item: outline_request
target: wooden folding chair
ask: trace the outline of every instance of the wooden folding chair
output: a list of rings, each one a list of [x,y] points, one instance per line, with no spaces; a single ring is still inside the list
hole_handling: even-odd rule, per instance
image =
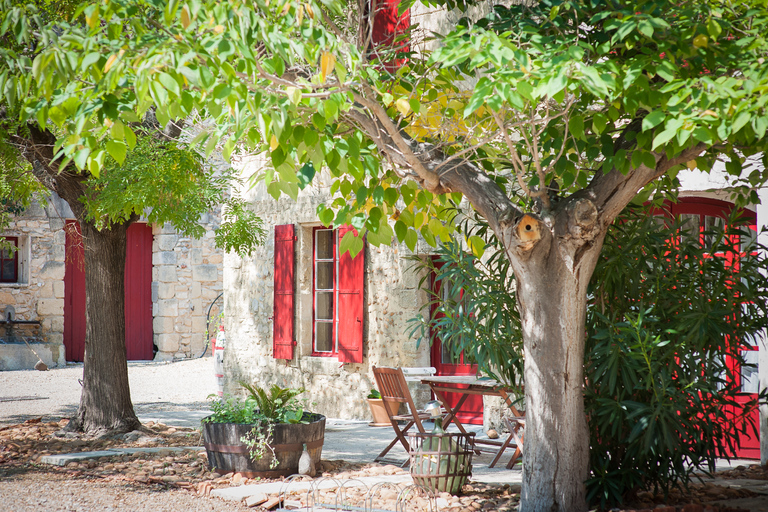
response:
[[[509,445],[510,441],[514,440],[516,448],[511,458],[506,465],[507,469],[511,469],[517,461],[522,457],[525,431],[525,417],[512,417],[514,418],[505,417],[504,419],[510,430],[510,435],[505,444],[505,445]],[[492,467],[497,461],[503,449],[502,449],[494,460],[490,467]]]
[[[414,403],[401,368],[375,367],[374,365],[373,370],[378,389],[385,403],[385,407],[396,436],[388,446],[375,458],[375,462],[390,462],[394,461],[385,461],[384,457],[399,440],[406,452],[410,454],[410,446],[406,437],[407,431],[415,425],[421,433],[426,433],[421,421],[431,419],[430,415],[422,411],[418,411]],[[409,414],[391,414],[388,403],[396,404],[391,409],[397,411],[401,403],[407,404]],[[410,462],[407,460],[403,463],[395,462],[403,467]],[[400,427],[399,421],[407,421],[403,428]]]

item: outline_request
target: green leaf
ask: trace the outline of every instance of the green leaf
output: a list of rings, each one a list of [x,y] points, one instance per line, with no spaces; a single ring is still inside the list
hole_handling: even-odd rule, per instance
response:
[[[408,228],[404,222],[398,219],[395,223],[394,229],[399,242],[404,242],[408,232]]]
[[[666,115],[663,111],[655,110],[649,114],[643,119],[642,124],[642,130],[644,131],[652,129],[664,121]]]
[[[314,177],[316,172],[315,168],[311,162],[307,162],[299,171],[297,177],[299,181],[299,188],[303,190],[306,186],[310,185]]]
[[[408,231],[405,237],[405,242],[407,246],[411,252],[415,252],[418,240],[418,236],[416,232],[412,229],[408,229]]]
[[[293,105],[297,105],[301,102],[302,96],[302,91],[295,87],[287,87],[286,90],[289,99]]]
[[[717,40],[717,39],[722,32],[722,29],[719,24],[714,18],[710,18],[707,23],[707,30],[709,34],[713,40]]]
[[[112,158],[121,166],[124,162],[126,157],[127,149],[126,145],[122,142],[117,141],[113,140],[107,140],[106,147],[107,151]]]
[[[180,96],[181,92],[178,82],[170,75],[161,71],[157,76],[158,80],[163,86],[166,89],[172,93],[176,96]]]

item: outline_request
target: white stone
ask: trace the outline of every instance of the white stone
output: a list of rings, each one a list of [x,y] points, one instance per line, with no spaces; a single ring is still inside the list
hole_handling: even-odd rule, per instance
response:
[[[65,264],[60,261],[47,261],[43,266],[38,275],[38,278],[48,280],[63,280],[65,272]]]
[[[42,316],[51,315],[63,315],[64,303],[64,299],[40,299],[37,304],[37,314]]]
[[[164,317],[178,317],[178,301],[172,299],[170,300],[158,300],[157,304],[158,308],[157,316]]]
[[[217,281],[219,278],[219,267],[215,265],[201,265],[193,266],[192,268],[193,280],[203,282]]]
[[[158,271],[157,281],[169,283],[171,282],[173,283],[177,282],[178,278],[177,273],[175,266],[167,265],[162,265],[157,267]]]
[[[153,265],[175,265],[177,262],[177,254],[173,251],[160,251],[162,252],[157,252],[152,255],[152,261]]]

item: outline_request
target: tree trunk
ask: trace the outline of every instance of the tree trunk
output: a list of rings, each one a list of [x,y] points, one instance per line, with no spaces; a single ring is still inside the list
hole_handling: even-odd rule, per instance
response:
[[[587,202],[561,211],[556,222],[551,218],[547,223],[526,215],[507,235],[506,240],[516,240],[506,247],[515,274],[517,299],[524,341],[526,418],[521,512],[582,512],[587,510],[585,482],[588,475],[589,441],[583,400],[586,299],[587,287],[602,246],[603,234],[591,230],[596,226],[595,209]],[[587,228],[589,236],[582,232],[581,228]]]
[[[85,252],[86,302],[86,331],[83,388],[79,409],[66,428],[93,433],[108,431],[130,431],[140,426],[131,402],[127,370],[127,358],[125,342],[125,300],[124,281],[128,226],[139,217],[134,214],[123,224],[109,223],[100,231],[92,221],[86,221],[87,215],[82,198],[89,194],[88,177],[70,168],[61,171],[54,159],[53,149],[56,141],[55,134],[32,123],[27,126],[27,135],[12,134],[11,138],[19,147],[23,156],[31,163],[33,172],[43,185],[56,193],[67,202],[80,223]]]
[[[135,414],[130,397],[125,340],[125,302],[124,279],[128,224],[112,224],[109,229],[98,230],[91,222],[81,222],[85,252],[86,306],[86,331],[83,388],[79,408],[72,422],[72,429],[93,433],[101,431],[114,431],[127,432],[139,427],[140,423]]]

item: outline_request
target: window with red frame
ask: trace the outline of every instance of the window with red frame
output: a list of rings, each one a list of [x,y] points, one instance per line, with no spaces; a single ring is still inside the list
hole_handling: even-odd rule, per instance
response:
[[[336,277],[338,273],[337,240],[337,233],[334,229],[316,228],[313,235],[313,354],[318,355],[336,356],[338,348],[336,340],[336,335],[338,322],[337,313],[337,286]]]
[[[13,249],[7,247],[0,250],[0,282],[9,283],[14,283],[18,282],[18,257],[19,253],[18,248],[18,237],[4,237],[5,242],[9,242],[13,247]]]
[[[321,228],[313,228],[313,327],[312,354],[318,356],[337,356],[340,362],[351,363],[361,363],[363,359],[363,346],[365,249],[353,257],[347,252],[340,254],[338,242],[346,236],[355,236],[354,228],[345,225],[337,229]]]

